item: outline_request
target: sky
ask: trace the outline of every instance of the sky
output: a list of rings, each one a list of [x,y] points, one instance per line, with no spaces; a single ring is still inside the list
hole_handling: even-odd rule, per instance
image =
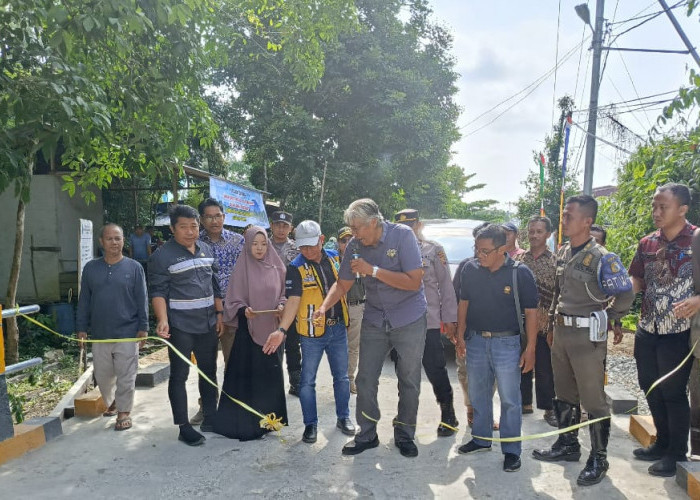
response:
[[[431,0],[433,20],[445,26],[454,37],[453,53],[459,75],[457,102],[462,110],[458,123],[462,137],[453,147],[453,161],[468,173],[477,173],[471,183],[486,183],[486,187],[468,194],[465,200],[496,199],[500,208],[513,209],[513,203],[526,192],[522,183],[529,170],[538,168],[533,161],[533,152],[543,150],[545,138],[558,116],[553,99],[568,95],[574,97],[576,103],[573,121],[587,128],[591,72],[591,30],[575,13],[574,6],[586,0],[547,0],[525,1],[501,0]],[[697,66],[690,55],[609,51],[600,87],[599,107],[677,90],[688,82],[689,69]],[[667,16],[663,14],[615,39],[616,35],[644,20],[624,21],[661,10],[659,2],[650,0],[606,0],[604,18],[612,24],[604,46],[613,38],[613,47],[684,50],[684,45]],[[597,141],[593,181],[593,187],[615,184],[615,171],[627,159],[627,154]],[[619,104],[617,119],[636,134],[646,137],[659,116],[662,103],[649,110],[630,112],[627,104]],[[572,127],[567,168],[577,168],[581,187],[583,183],[585,133]],[[689,19],[683,6],[673,11],[692,43],[700,41],[700,24],[697,12]],[[596,135],[616,144],[622,144],[608,125],[599,120]],[[556,84],[554,71],[537,86],[531,88],[492,111],[482,114],[540,79],[557,65]],[[621,146],[631,150],[640,142],[633,138]],[[591,23],[594,24],[596,1],[590,0]],[[672,93],[646,100],[650,101],[672,98]],[[662,129],[668,132],[682,126],[676,123]],[[697,117],[697,108],[690,116]]]

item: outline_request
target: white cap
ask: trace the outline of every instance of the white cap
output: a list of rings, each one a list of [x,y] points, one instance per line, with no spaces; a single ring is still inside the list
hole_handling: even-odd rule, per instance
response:
[[[308,246],[314,246],[318,244],[321,234],[321,228],[317,222],[310,220],[304,220],[295,229],[295,240],[297,247]]]

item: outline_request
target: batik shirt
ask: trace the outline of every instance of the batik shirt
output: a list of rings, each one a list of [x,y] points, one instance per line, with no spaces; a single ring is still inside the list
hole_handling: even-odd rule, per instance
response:
[[[538,293],[538,332],[541,334],[547,334],[549,319],[548,315],[553,298],[556,275],[556,256],[547,248],[539,257],[535,258],[530,250],[524,252],[516,256],[514,260],[519,261],[526,265],[534,274],[536,281]]]
[[[691,319],[682,319],[675,316],[672,310],[675,303],[690,297],[694,294],[691,243],[695,226],[686,222],[685,228],[670,242],[660,229],[641,239],[629,270],[629,275],[644,281],[642,308],[639,326],[648,332],[660,334],[670,334],[683,332],[690,329]]]
[[[236,261],[244,247],[244,239],[242,235],[223,228],[221,236],[219,241],[213,242],[208,235],[206,230],[202,230],[199,237],[200,241],[207,243],[211,249],[217,261],[218,267],[217,277],[222,294],[225,296],[228,286],[228,282],[234,267]]]

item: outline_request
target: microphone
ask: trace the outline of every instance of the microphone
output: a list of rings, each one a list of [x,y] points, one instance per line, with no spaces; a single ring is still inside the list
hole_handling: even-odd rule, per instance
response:
[[[355,260],[360,258],[357,247],[354,247],[352,256],[353,260]],[[361,276],[359,272],[356,272],[356,276],[355,277],[356,281],[359,281],[361,278]]]

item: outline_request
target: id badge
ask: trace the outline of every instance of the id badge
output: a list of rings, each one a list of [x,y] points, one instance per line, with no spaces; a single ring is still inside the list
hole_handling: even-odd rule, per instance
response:
[[[606,311],[593,311],[589,317],[589,338],[591,342],[606,342],[608,337],[607,332],[607,323],[608,323]]]

